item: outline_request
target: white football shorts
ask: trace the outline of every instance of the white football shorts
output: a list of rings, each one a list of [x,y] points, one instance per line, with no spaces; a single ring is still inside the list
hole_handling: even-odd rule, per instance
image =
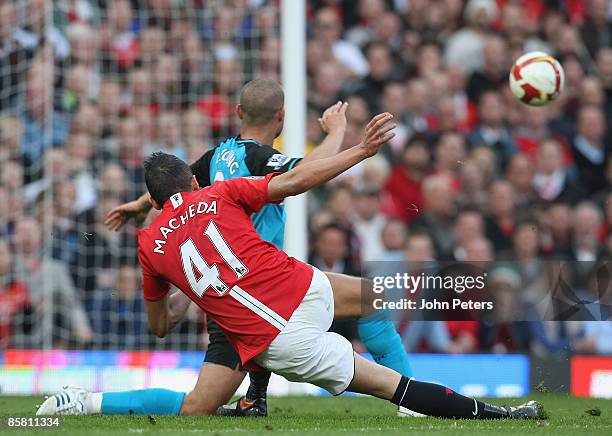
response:
[[[312,267],[314,272],[311,284],[304,298],[283,329],[266,350],[254,359],[259,365],[291,381],[311,383],[325,389],[333,395],[338,395],[345,391],[354,377],[354,354],[351,343],[339,334],[327,331],[332,324],[334,313],[334,300],[331,285],[326,275],[317,268]]]

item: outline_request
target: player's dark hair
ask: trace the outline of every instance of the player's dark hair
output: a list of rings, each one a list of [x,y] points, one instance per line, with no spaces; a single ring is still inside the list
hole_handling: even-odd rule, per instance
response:
[[[278,82],[269,78],[258,78],[248,82],[242,89],[240,95],[240,102],[243,112],[243,122],[247,125],[259,126],[264,125],[273,120],[275,116],[282,107],[284,103],[284,93],[282,88]]]
[[[151,196],[159,205],[163,205],[172,195],[178,192],[185,192],[191,190],[191,180],[193,175],[189,165],[177,157],[160,151],[152,154],[144,161],[145,177],[145,182],[148,190]]]

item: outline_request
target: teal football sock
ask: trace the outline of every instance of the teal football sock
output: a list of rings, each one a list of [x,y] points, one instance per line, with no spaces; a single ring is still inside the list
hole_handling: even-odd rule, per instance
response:
[[[147,414],[156,415],[171,415],[178,416],[183,403],[185,393],[173,391],[165,389],[146,389],[121,392],[104,392],[102,399],[101,411],[103,415],[128,415],[132,414],[141,415]]]
[[[358,320],[358,330],[361,341],[377,363],[392,369],[398,372],[405,377],[412,377],[412,371],[407,354],[400,336],[391,321],[389,320],[387,311],[381,310]]]

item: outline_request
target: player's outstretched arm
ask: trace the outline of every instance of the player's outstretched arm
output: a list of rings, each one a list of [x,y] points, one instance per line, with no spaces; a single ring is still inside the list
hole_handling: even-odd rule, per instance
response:
[[[346,118],[346,111],[348,107],[348,103],[340,101],[326,109],[319,121],[321,127],[326,134],[324,140],[301,160],[297,165],[302,165],[306,163],[336,155],[341,148],[346,130],[347,121]]]
[[[112,209],[107,215],[104,224],[110,230],[118,231],[130,218],[134,218],[139,225],[143,223],[152,207],[148,197],[148,193],[145,193],[136,200],[125,203]]]
[[[391,131],[397,126],[388,122],[394,117],[388,113],[383,113],[374,117],[367,126],[362,142],[357,145],[334,156],[301,164],[291,171],[272,178],[268,185],[268,196],[271,201],[277,201],[290,196],[297,195],[328,181],[365,159],[376,154],[381,146],[396,135]]]

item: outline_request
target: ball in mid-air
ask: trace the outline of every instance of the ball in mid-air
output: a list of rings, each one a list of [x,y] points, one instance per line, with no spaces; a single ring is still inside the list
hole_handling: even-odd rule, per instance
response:
[[[547,104],[556,99],[562,90],[564,85],[565,78],[563,69],[560,63],[553,57],[543,52],[534,51],[525,54],[518,58],[512,67],[509,78],[510,86],[512,92],[516,98],[525,103],[532,106],[542,106]]]

